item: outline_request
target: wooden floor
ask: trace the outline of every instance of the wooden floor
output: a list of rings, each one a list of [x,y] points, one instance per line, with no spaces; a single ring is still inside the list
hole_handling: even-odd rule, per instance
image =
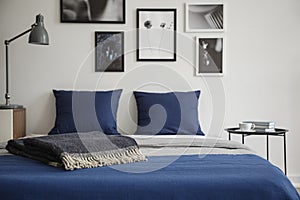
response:
[[[297,188],[298,193],[300,196],[300,188]]]

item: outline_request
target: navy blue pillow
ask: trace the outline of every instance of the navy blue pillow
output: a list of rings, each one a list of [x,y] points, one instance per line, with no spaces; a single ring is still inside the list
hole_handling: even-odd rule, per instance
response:
[[[137,130],[135,134],[160,135],[173,135],[177,134],[188,135],[204,135],[200,127],[198,117],[198,100],[200,95],[200,91],[184,92],[158,93],[136,92],[135,90],[134,95],[136,100],[138,113],[138,126]]]
[[[59,134],[77,132],[101,131],[109,135],[118,135],[116,123],[116,115],[118,107],[119,100],[122,90],[104,91],[73,91],[53,90],[54,95],[56,99],[56,116],[55,125],[53,129],[49,132],[49,135],[55,134]]]

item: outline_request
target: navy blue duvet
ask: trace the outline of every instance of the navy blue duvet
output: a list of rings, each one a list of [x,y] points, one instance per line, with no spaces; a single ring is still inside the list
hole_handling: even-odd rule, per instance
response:
[[[35,200],[48,199],[73,199],[105,199],[116,200],[120,199],[137,200],[163,200],[174,199],[190,200],[199,199],[203,200],[208,199],[241,199],[245,200],[256,199],[267,199],[276,200],[299,199],[297,192],[290,182],[280,169],[272,165],[267,161],[259,156],[258,155],[207,155],[203,157],[196,155],[187,155],[176,158],[171,156],[149,157],[147,162],[132,163],[110,167],[104,167],[71,171],[65,171],[60,168],[55,168],[30,159],[11,155],[0,156],[0,191],[1,199],[31,199]],[[156,167],[166,166],[155,171],[149,172],[146,172]],[[131,172],[147,171],[142,173],[133,173]],[[170,164],[170,160],[176,160]]]

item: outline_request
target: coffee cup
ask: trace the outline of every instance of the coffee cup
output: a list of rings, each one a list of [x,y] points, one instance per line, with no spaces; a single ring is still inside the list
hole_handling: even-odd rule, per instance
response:
[[[256,125],[252,123],[248,123],[240,122],[239,125],[239,129],[243,131],[249,131],[254,130],[255,126]]]

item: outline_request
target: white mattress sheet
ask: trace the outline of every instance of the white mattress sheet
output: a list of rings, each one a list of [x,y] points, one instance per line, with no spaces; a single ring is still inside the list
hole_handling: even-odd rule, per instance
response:
[[[153,136],[147,135],[130,135],[128,136],[134,138],[140,147],[141,152],[146,156],[150,156],[185,155],[222,154],[254,154],[254,152],[245,145],[239,143],[234,141],[229,141],[222,138],[202,136],[192,135],[157,135]]]

